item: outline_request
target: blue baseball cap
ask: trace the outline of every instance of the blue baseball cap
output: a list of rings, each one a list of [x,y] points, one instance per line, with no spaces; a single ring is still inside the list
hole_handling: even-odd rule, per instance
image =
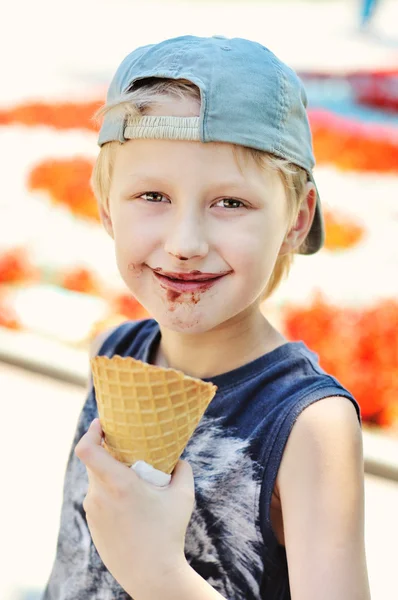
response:
[[[295,72],[276,57],[270,50],[258,43],[240,38],[182,36],[135,49],[120,64],[110,84],[107,95],[107,104],[113,104],[134,89],[134,84],[140,80],[150,78],[187,79],[199,88],[201,96],[200,117],[141,116],[116,119],[111,113],[105,114],[99,134],[98,142],[100,146],[111,141],[125,142],[130,139],[142,138],[188,140],[205,142],[226,142],[265,151],[301,167],[307,171],[309,180],[315,184],[312,172],[315,163],[312,146],[312,138],[306,111],[307,99],[303,84]],[[321,248],[324,242],[324,225],[318,192],[314,219],[306,241],[305,249],[299,252],[312,255]]]

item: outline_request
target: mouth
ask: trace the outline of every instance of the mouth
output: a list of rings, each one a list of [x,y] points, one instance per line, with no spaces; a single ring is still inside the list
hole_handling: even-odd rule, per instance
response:
[[[169,273],[166,275],[157,271],[160,269],[154,269],[153,273],[156,279],[161,283],[162,287],[176,291],[182,292],[197,291],[205,291],[217,283],[221,279],[225,277],[226,273],[219,274],[195,273],[179,274],[181,273]]]
[[[200,271],[194,270],[186,273],[180,272],[168,272],[164,271],[160,268],[156,268],[152,270],[158,274],[159,274],[168,279],[172,280],[192,282],[201,281],[206,281],[218,278],[230,272],[231,271],[226,271],[218,273],[205,273]]]

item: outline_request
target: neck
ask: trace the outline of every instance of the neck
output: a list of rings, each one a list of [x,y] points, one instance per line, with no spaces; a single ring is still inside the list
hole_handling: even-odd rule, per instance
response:
[[[210,378],[237,368],[256,359],[286,342],[285,338],[275,330],[259,309],[258,311],[249,315],[243,316],[222,324],[215,329],[199,334],[188,334],[176,332],[160,326],[161,338],[159,346],[155,349],[152,362],[158,366],[174,368],[182,371],[187,375],[198,378]]]

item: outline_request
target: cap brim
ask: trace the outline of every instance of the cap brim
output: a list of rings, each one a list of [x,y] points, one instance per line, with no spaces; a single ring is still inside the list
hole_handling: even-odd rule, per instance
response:
[[[315,186],[317,197],[315,214],[310,230],[305,241],[305,245],[299,252],[300,254],[309,255],[316,253],[322,248],[325,240],[325,236],[324,223],[320,201],[319,193],[315,182],[312,173],[309,173],[309,179]]]

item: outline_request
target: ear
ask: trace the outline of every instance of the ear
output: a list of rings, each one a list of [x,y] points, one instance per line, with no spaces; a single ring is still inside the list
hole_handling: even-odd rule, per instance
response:
[[[108,199],[105,206],[103,203],[99,203],[99,211],[101,222],[109,236],[113,239],[114,239],[114,235],[112,221],[109,209],[109,202]]]
[[[288,232],[282,245],[280,250],[279,255],[288,254],[299,248],[307,236],[312,224],[314,218],[316,206],[317,194],[315,187],[312,182],[307,182],[305,190],[305,197],[301,205],[296,221]]]

